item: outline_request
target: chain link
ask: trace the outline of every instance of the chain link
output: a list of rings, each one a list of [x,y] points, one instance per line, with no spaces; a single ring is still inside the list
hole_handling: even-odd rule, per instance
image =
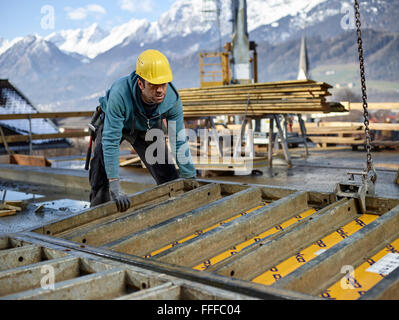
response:
[[[367,167],[366,171],[368,174],[370,170],[373,169],[372,161],[371,148],[371,138],[369,126],[369,118],[367,98],[366,88],[365,69],[364,65],[363,48],[363,43],[362,39],[361,26],[359,6],[358,0],[354,0],[355,16],[356,20],[358,49],[360,68],[361,86],[362,94],[363,108],[365,131],[366,143],[365,145],[367,153]]]

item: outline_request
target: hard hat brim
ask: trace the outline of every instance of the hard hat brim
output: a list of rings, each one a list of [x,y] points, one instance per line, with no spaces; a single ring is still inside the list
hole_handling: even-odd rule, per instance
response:
[[[142,76],[139,76],[151,84],[158,85],[167,83],[172,82],[173,78],[173,76],[171,75],[166,75],[168,76],[159,77],[150,79]]]

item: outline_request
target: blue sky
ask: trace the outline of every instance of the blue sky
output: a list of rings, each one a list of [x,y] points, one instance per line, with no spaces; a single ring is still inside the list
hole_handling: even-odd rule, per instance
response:
[[[88,26],[97,21],[102,28],[106,29],[126,22],[133,18],[142,19],[144,18],[150,21],[156,21],[161,14],[169,9],[174,0],[63,0],[0,0],[0,37],[10,40],[16,37],[23,36],[30,34],[37,34],[45,36],[55,31],[66,29],[83,28]]]

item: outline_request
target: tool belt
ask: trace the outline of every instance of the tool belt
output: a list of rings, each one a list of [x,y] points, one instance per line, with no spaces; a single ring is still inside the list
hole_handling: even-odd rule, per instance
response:
[[[93,140],[93,142],[96,138],[97,133],[98,129],[102,123],[103,123],[105,118],[105,114],[101,108],[100,106],[97,106],[95,111],[88,125],[90,135],[92,136]]]
[[[166,128],[163,123],[163,118],[161,114],[149,119],[143,114],[135,111],[135,116],[132,123],[131,129],[122,129],[122,136],[125,141],[126,140],[133,145],[137,137],[139,137],[144,140],[146,134],[149,129],[149,120],[153,119],[157,119],[157,123],[153,128],[161,129],[166,134]],[[93,141],[95,141],[98,129],[100,125],[104,123],[105,118],[105,114],[99,105],[97,107],[93,115],[89,124],[88,125],[90,134],[93,138]],[[142,117],[147,121],[148,127],[147,131],[136,130],[137,125],[136,124],[138,115]]]

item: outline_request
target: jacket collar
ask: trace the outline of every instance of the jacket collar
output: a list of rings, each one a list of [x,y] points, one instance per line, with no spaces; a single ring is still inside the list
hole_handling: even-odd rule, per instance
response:
[[[166,96],[163,102],[159,105],[159,109],[161,114],[165,113],[175,106],[178,99],[179,99],[179,95],[176,89],[172,83],[169,83]],[[138,76],[135,71],[129,76],[129,87],[131,88],[132,98],[134,103],[139,109],[141,113],[145,114],[145,111],[142,102],[138,85]]]

